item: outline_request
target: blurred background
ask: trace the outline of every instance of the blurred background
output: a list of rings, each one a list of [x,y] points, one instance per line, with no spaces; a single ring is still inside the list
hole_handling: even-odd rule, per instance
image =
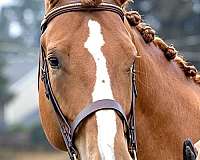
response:
[[[37,77],[40,29],[40,23],[43,16],[43,0],[0,0],[0,160],[24,160],[22,159],[64,160],[65,156],[64,154],[56,151],[50,147],[41,128],[38,113]],[[143,16],[144,20],[152,26],[157,32],[157,34],[170,44],[174,44],[177,49],[182,54],[198,68],[200,68],[200,0],[135,0],[135,3],[130,5],[129,9],[138,10]]]

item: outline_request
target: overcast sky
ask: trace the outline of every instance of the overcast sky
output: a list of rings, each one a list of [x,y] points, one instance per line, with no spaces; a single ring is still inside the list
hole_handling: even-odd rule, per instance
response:
[[[3,6],[12,4],[14,1],[12,0],[0,0],[0,7]]]

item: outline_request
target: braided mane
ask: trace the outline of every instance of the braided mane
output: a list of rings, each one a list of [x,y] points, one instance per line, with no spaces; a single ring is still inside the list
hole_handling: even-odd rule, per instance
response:
[[[155,35],[155,30],[152,29],[148,24],[144,23],[142,19],[140,14],[136,11],[125,11],[125,15],[130,25],[136,27],[137,30],[139,31],[143,38],[146,43],[148,43],[153,42],[156,47],[160,48],[163,52],[165,56],[168,61],[172,61],[176,62],[183,71],[184,72],[186,77],[193,80],[195,83],[200,84],[200,74],[197,70],[195,66],[188,62],[182,57],[184,56],[179,55],[178,51],[175,49],[173,45],[169,45],[166,43],[160,38],[156,36]]]

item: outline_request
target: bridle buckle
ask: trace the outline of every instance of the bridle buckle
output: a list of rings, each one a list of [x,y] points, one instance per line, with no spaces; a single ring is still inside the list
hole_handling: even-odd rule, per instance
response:
[[[73,156],[74,160],[77,160],[76,154],[73,154]]]
[[[133,151],[134,157],[134,159],[137,160],[137,157],[136,150]]]

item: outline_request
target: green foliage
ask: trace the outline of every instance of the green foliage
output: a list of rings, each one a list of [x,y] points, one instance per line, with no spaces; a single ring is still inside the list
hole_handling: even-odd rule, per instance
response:
[[[40,124],[35,124],[31,126],[27,127],[22,126],[19,124],[20,125],[15,125],[11,127],[9,131],[7,131],[7,133],[5,137],[10,137],[10,139],[9,140],[11,145],[7,146],[10,148],[18,146],[18,149],[27,150],[50,150],[51,148],[45,136],[44,132],[41,127]],[[19,138],[20,136],[20,140]]]
[[[200,1],[198,0],[191,1],[175,0],[159,0],[161,1],[153,0],[135,0],[135,3],[131,4],[132,8],[136,10],[139,10],[145,20],[145,22],[150,23],[159,33],[162,37],[168,38],[172,39],[180,37],[180,38],[193,35],[200,34],[199,26],[200,24],[200,11],[199,7],[200,5]]]
[[[6,77],[4,76],[3,69],[4,64],[5,66],[5,61],[3,61],[3,58],[0,58],[0,107],[3,107],[5,103],[9,101],[12,97],[13,96],[12,93],[10,93],[8,89],[8,85]]]
[[[49,148],[49,144],[46,139],[44,132],[42,129],[43,128],[39,125],[36,125],[32,127],[30,131],[31,138],[31,142],[29,143],[31,143],[36,147],[44,148],[48,149]]]

